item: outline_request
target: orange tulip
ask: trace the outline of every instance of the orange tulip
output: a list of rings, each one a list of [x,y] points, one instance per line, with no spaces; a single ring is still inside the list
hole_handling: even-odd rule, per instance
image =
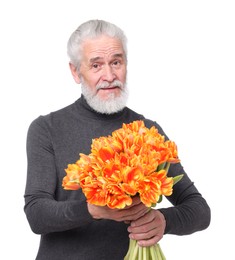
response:
[[[160,196],[164,195],[168,196],[172,194],[173,178],[167,177],[167,173],[168,169],[165,170],[163,166],[167,163],[175,163],[179,162],[177,148],[174,142],[170,141],[165,141],[165,137],[159,134],[158,130],[154,126],[149,129],[145,126],[143,121],[138,120],[128,124],[123,124],[122,128],[115,130],[110,136],[97,138],[92,141],[91,150],[90,155],[80,154],[80,159],[74,164],[69,164],[67,169],[65,170],[67,175],[63,178],[62,186],[66,189],[75,190],[81,188],[89,203],[102,206],[106,205],[111,208],[123,208],[128,205],[131,205],[132,201],[131,197],[139,194],[141,201],[148,207],[158,202]]]

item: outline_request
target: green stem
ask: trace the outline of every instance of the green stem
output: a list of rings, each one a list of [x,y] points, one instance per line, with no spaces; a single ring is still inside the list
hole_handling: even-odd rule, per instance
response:
[[[131,259],[135,260],[136,259],[138,255],[139,247],[136,241],[134,242],[136,242],[134,247],[133,254],[131,254],[130,260],[133,260]]]
[[[141,247],[137,245],[138,247],[138,260],[142,260],[143,258],[143,247]]]
[[[143,260],[149,260],[148,255],[148,247],[143,247]]]
[[[129,241],[129,248],[127,253],[125,257],[124,256],[124,260],[128,260],[131,259],[132,252],[133,252],[135,247],[136,241],[131,239]]]
[[[161,259],[163,260],[167,260],[166,259],[165,255],[164,255],[162,250],[160,246],[160,244],[157,244],[158,247],[161,255]]]
[[[159,249],[159,245],[157,244],[155,248],[156,248],[157,259],[162,260],[161,253]]]
[[[150,260],[159,260],[159,259],[156,253],[156,248],[154,246],[150,246]]]
[[[170,162],[167,162],[165,168],[167,174],[170,166]]]

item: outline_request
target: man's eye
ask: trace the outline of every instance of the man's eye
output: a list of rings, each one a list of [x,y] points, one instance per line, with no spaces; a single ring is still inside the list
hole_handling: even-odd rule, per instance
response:
[[[113,62],[113,66],[117,67],[118,65],[119,67],[121,63],[119,62],[121,61],[116,60],[118,61],[115,61]]]
[[[93,63],[91,67],[94,72],[95,72],[99,71],[102,67],[102,65],[98,63],[94,63],[94,65]]]

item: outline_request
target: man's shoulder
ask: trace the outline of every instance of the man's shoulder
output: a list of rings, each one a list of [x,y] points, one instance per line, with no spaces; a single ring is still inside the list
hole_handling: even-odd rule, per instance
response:
[[[64,122],[73,116],[76,112],[75,113],[76,107],[75,102],[73,103],[68,105],[64,107],[54,111],[50,112],[49,113],[40,115],[33,120],[30,125],[30,126],[34,126],[49,127],[60,122]]]
[[[73,103],[63,107],[57,110],[53,111],[46,115],[44,116],[47,117],[55,117],[66,116],[71,113],[75,113],[74,112],[76,109],[76,102],[78,101],[73,102]]]

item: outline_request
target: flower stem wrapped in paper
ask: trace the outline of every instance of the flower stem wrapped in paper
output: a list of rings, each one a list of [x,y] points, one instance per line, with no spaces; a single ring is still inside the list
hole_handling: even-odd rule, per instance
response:
[[[107,206],[112,209],[116,208],[121,209],[132,204],[132,197],[138,195],[141,201],[149,208],[154,206],[161,201],[163,195],[168,196],[172,194],[174,184],[182,178],[182,174],[173,178],[167,176],[168,171],[170,164],[179,162],[177,148],[174,142],[165,139],[154,126],[150,128],[145,127],[144,122],[140,120],[127,124],[123,124],[122,128],[114,131],[110,136],[93,139],[91,147],[90,155],[80,154],[80,159],[74,164],[69,164],[66,170],[67,175],[63,178],[63,188],[69,190],[76,190],[81,188],[89,203],[101,206]],[[148,247],[140,247],[135,240],[130,240],[129,249],[124,259],[127,260],[144,259],[152,260],[150,259],[158,260],[165,259],[159,244]]]

